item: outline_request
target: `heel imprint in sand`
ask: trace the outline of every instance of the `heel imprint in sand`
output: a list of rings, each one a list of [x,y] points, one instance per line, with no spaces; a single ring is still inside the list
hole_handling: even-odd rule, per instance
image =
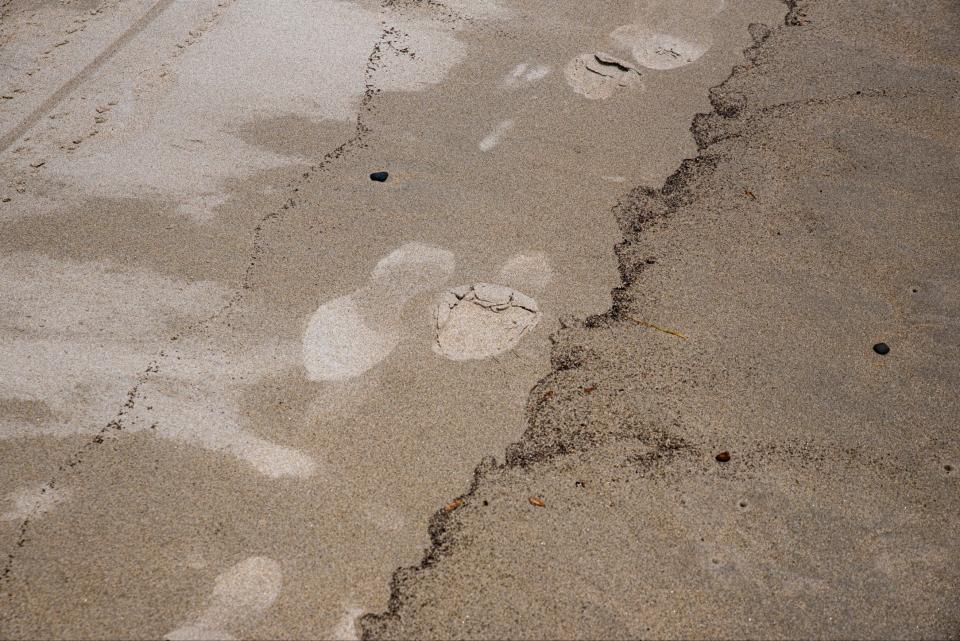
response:
[[[269,609],[279,596],[282,585],[282,571],[279,562],[265,557],[250,557],[217,576],[207,609],[193,621],[167,634],[164,638],[170,641],[182,640],[235,639],[235,634],[242,633],[243,628],[253,623]]]
[[[436,313],[436,340],[433,348],[436,353],[453,360],[467,360],[488,358],[515,348],[524,336],[538,324],[541,314],[535,300],[516,290],[502,285],[477,283],[451,289],[441,294]]]
[[[564,75],[568,83],[575,92],[590,99],[606,99],[613,95],[618,89],[642,86],[641,74],[631,63],[602,52],[584,53],[573,59],[564,70]]]
[[[706,43],[667,33],[662,33],[651,30],[641,25],[633,24],[620,27],[611,34],[612,39],[625,48],[629,49],[634,59],[640,66],[656,70],[667,70],[682,67],[698,60],[709,48],[709,42]]]
[[[357,377],[384,360],[399,345],[401,313],[407,302],[419,293],[438,287],[453,273],[455,262],[452,252],[418,243],[408,243],[391,252],[377,263],[367,283],[352,293],[324,303],[311,317],[304,335],[302,347],[303,363],[309,379],[317,381],[343,380]]]

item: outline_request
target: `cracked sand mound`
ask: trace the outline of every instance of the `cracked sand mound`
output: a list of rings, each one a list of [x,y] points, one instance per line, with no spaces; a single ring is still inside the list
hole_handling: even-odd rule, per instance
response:
[[[506,286],[483,283],[452,288],[441,295],[437,310],[437,335],[434,351],[452,360],[466,360],[487,358],[513,349],[527,333],[533,329],[540,320],[541,314],[535,300],[520,292]]]
[[[606,99],[613,95],[618,88],[622,88],[642,85],[641,74],[634,66],[627,62],[603,52],[584,53],[573,59],[563,71],[568,83],[576,93],[580,94],[590,99]]]

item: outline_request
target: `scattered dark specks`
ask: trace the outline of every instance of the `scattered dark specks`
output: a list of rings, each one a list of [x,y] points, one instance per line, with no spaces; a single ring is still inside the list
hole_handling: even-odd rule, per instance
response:
[[[890,347],[885,343],[881,342],[873,345],[873,351],[880,355],[887,355],[890,351]]]
[[[729,462],[731,458],[730,451],[723,451],[715,455],[715,460],[722,463]]]
[[[541,507],[541,508],[545,507],[545,502],[540,498],[536,496],[528,496],[528,502],[532,505],[536,507]]]
[[[385,182],[388,178],[390,174],[386,171],[377,171],[379,172],[374,172],[370,174],[370,179],[377,182]]]

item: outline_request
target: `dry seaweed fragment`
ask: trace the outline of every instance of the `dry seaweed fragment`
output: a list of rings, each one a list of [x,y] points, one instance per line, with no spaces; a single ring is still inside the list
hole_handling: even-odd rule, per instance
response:
[[[674,336],[678,337],[684,340],[689,339],[686,335],[674,330],[667,329],[649,322],[633,318],[629,319],[640,326],[652,329]]]

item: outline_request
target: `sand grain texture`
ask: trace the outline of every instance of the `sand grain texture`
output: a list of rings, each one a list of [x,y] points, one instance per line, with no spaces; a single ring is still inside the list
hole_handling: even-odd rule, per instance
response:
[[[657,190],[637,188],[615,210],[625,239],[617,248],[623,282],[610,312],[568,326],[554,335],[553,370],[528,397],[528,428],[501,463],[484,461],[457,511],[436,513],[430,527],[433,545],[419,566],[397,571],[389,611],[361,619],[366,638],[949,638],[960,630],[958,439],[960,230],[956,213],[960,168],[957,164],[960,75],[956,4],[934,1],[915,11],[894,2],[859,3],[809,0],[793,3],[783,27],[750,26],[757,43],[727,81],[710,92],[714,112],[696,117],[692,129],[700,150]],[[870,346],[883,339],[892,349],[881,357]],[[545,509],[529,505],[530,495],[543,497]]]

